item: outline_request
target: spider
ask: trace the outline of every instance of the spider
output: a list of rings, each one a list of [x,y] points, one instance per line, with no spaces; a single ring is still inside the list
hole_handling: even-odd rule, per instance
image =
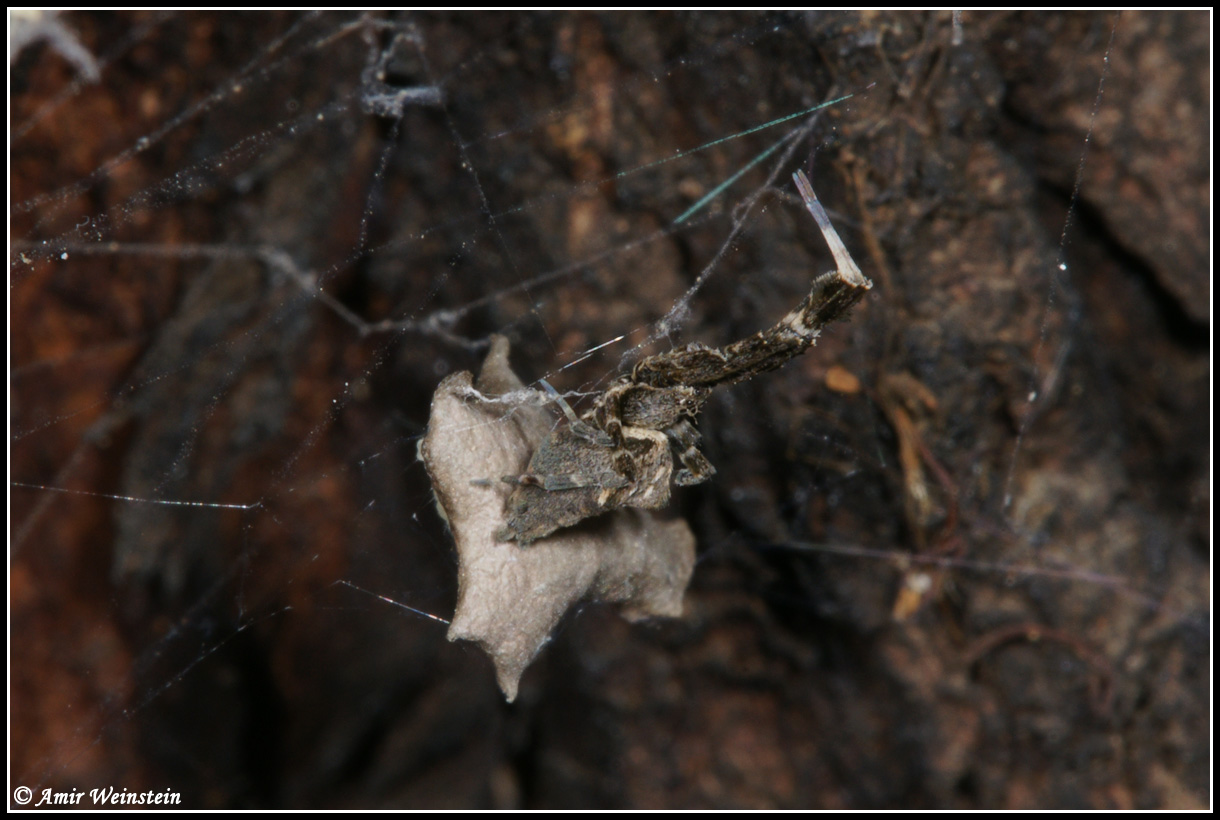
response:
[[[515,486],[506,502],[506,523],[496,538],[525,545],[593,516],[622,507],[661,509],[669,503],[671,483],[690,486],[709,480],[717,471],[699,450],[700,436],[693,422],[715,386],[733,384],[778,368],[813,345],[823,326],[843,316],[873,286],[855,264],[802,172],[794,173],[796,186],[834,255],[837,270],[816,277],[806,298],[771,328],[721,348],[694,343],[640,360],[629,373],[619,377],[580,419],[545,381],[544,386],[556,397],[568,420],[534,451],[524,474],[502,478]]]

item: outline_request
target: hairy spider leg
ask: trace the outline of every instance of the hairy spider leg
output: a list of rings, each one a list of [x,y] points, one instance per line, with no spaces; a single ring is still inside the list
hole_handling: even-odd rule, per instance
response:
[[[681,486],[694,485],[708,480],[716,474],[716,469],[697,447],[701,441],[701,435],[689,419],[683,418],[665,431],[673,445],[683,467],[674,474],[674,483]]]

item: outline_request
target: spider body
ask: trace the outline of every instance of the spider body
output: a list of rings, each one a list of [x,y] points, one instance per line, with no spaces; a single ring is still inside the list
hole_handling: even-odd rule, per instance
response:
[[[606,433],[615,444],[620,443],[622,427],[630,427],[664,431],[679,423],[683,418],[694,419],[711,392],[710,388],[693,387],[683,384],[666,387],[658,387],[635,381],[635,374],[620,379],[598,398],[591,412],[587,415],[594,424]]]
[[[580,419],[563,403],[568,420],[534,451],[525,474],[503,478],[515,486],[507,501],[507,525],[496,534],[502,540],[514,540],[523,545],[604,512],[623,507],[658,509],[668,505],[671,483],[686,485],[701,483],[715,474],[715,469],[699,450],[700,436],[693,422],[715,385],[735,383],[779,367],[814,344],[823,326],[842,316],[871,288],[843,245],[803,174],[797,171],[796,184],[836,258],[837,270],[816,278],[807,297],[773,327],[720,349],[696,343],[646,358],[612,384]]]

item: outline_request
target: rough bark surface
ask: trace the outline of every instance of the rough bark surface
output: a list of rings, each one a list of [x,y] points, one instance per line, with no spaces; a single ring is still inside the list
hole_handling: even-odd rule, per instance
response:
[[[423,15],[412,19],[426,58],[405,47],[385,81],[442,84],[445,104],[411,106],[399,122],[358,110],[370,42],[326,15],[67,14],[59,18],[100,61],[97,83],[41,41],[14,56],[11,85],[13,138],[12,317],[11,781],[15,787],[178,789],[187,808],[480,807],[766,808],[1184,808],[1210,805],[1210,15],[1206,13],[1016,14],[885,13],[786,15]],[[782,125],[622,178],[624,172],[853,91],[854,98],[825,111],[690,304],[670,342],[726,343],[780,318],[830,263],[786,179],[803,166],[874,289],[852,316],[787,369],[716,394],[699,422],[717,478],[675,498],[701,550],[682,619],[644,627],[594,606],[564,621],[507,706],[482,653],[340,581],[449,617],[456,599],[456,560],[415,455],[433,391],[446,374],[476,367],[493,332],[512,335],[517,372],[567,391],[593,390],[710,263],[770,170],[767,161],[677,230],[673,218],[780,138]],[[343,310],[368,321],[434,318],[396,333],[358,333]],[[123,500],[156,498],[251,505],[244,509],[177,507]],[[208,245],[267,251],[192,257],[161,250]],[[333,304],[305,291],[293,270],[316,274]],[[628,342],[566,368],[580,352],[624,334]]]

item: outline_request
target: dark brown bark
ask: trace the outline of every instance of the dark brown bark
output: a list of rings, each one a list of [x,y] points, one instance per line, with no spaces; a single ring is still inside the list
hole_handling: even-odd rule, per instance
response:
[[[187,807],[674,807],[1176,808],[1209,805],[1210,17],[1207,13],[964,14],[956,43],[950,14],[680,15],[418,15],[376,79],[365,70],[394,33],[331,14],[69,14],[60,19],[103,64],[96,84],[43,42],[12,61],[11,454],[12,784],[36,788],[175,789]],[[443,629],[336,582],[345,581],[448,618],[455,598],[455,560],[414,452],[433,390],[446,373],[474,368],[491,333],[512,335],[516,371],[568,391],[600,390],[746,220],[664,344],[724,344],[775,322],[833,265],[787,181],[802,166],[874,289],[851,316],[785,369],[714,394],[699,422],[718,476],[676,497],[701,550],[684,619],[639,627],[593,607],[568,620],[505,706],[485,657],[446,641]],[[672,220],[804,120],[799,118],[635,173],[625,173],[842,95],[752,206],[780,154],[763,161],[712,204],[676,227]],[[444,97],[412,100],[398,121],[370,102],[376,90],[436,86]],[[245,508],[165,506],[123,499],[196,500]],[[567,369],[580,352],[624,334],[628,338]]]

